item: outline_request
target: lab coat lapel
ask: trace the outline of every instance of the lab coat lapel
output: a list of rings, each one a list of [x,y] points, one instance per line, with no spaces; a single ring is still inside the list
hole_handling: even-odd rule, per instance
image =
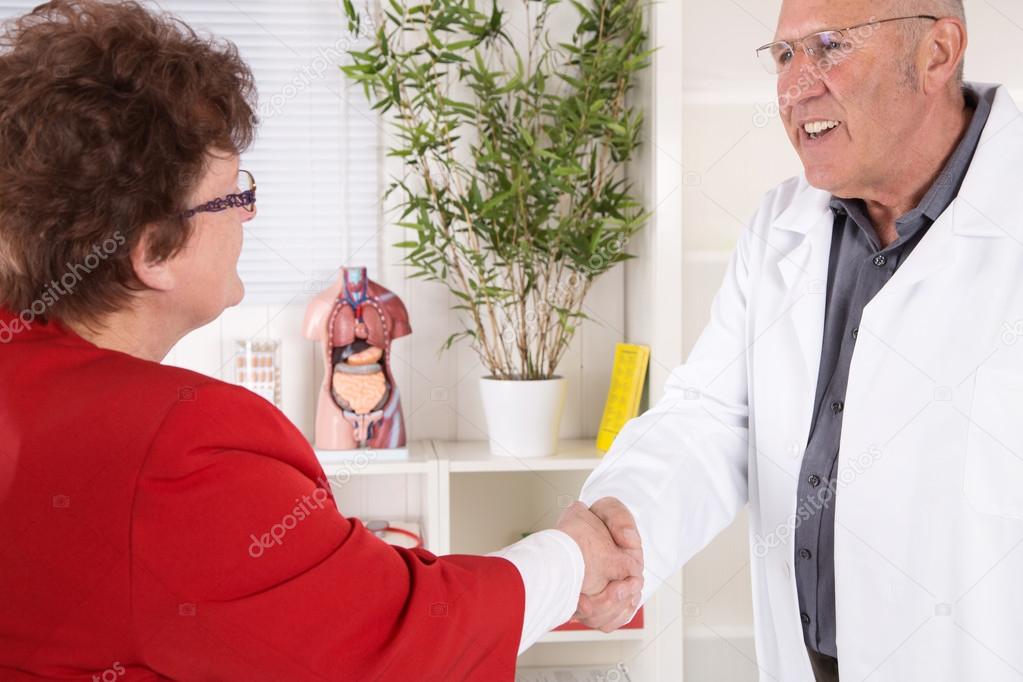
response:
[[[1016,180],[1019,176],[1018,159],[1023,158],[1023,117],[1006,88],[998,86],[991,113],[980,140],[969,170],[956,200],[952,228],[953,233],[959,237],[1008,237],[1023,246],[1023,231],[1021,227],[1023,212],[1023,196]]]
[[[833,215],[828,205],[830,198],[828,193],[808,186],[790,207],[777,218],[773,226],[777,231],[777,243],[786,245],[777,247],[778,268],[785,287],[785,299],[781,308],[783,316],[787,317],[797,342],[805,371],[803,388],[808,400],[813,400],[821,355],[824,323],[828,268],[832,235]],[[812,404],[805,414],[810,413]]]
[[[1004,87],[999,87],[988,119],[969,169],[956,199],[929,229],[910,256],[868,306],[865,316],[874,308],[882,307],[889,298],[894,302],[901,300],[911,287],[952,265],[955,260],[956,238],[993,237],[1010,237],[1023,246],[1023,237],[1019,230],[1021,210],[1019,188],[1006,186],[1000,179],[1014,177],[1013,165],[1016,159],[1023,157],[1023,125],[1019,111]]]

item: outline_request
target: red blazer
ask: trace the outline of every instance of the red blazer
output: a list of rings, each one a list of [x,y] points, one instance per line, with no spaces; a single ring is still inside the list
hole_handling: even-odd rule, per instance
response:
[[[512,680],[523,618],[524,590],[517,569],[504,559],[463,556],[436,557],[426,551],[391,547],[339,512],[309,443],[281,412],[250,391],[200,374],[97,348],[55,321],[21,330],[10,311],[0,310],[0,680],[208,680],[271,681]]]

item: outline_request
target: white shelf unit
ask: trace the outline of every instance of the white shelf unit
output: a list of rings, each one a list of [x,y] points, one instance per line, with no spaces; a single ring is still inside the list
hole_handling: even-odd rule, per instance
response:
[[[443,532],[440,527],[440,515],[435,511],[440,508],[438,470],[432,445],[428,442],[412,442],[407,449],[407,456],[399,457],[394,451],[381,450],[325,451],[316,449],[316,454],[342,512],[347,516],[361,518],[364,522],[376,519],[419,523],[424,545],[437,554]]]
[[[574,501],[585,479],[603,457],[592,439],[562,441],[558,454],[550,457],[525,459],[490,455],[486,441],[419,441],[409,444],[407,460],[400,460],[387,453],[316,451],[344,514],[365,520],[378,519],[420,522],[424,532],[424,543],[434,554],[486,554],[519,540],[523,534],[552,527],[563,507]],[[522,666],[612,665],[623,661],[633,672],[634,681],[675,680],[657,673],[651,643],[660,634],[652,624],[659,596],[645,606],[645,628],[605,633],[597,631],[563,631],[549,633],[519,659]]]
[[[447,461],[450,472],[512,472],[535,471],[592,471],[601,460],[603,453],[595,448],[594,439],[562,441],[559,445],[559,450],[554,456],[537,458],[521,458],[491,455],[485,442],[469,441],[433,442],[438,457]]]

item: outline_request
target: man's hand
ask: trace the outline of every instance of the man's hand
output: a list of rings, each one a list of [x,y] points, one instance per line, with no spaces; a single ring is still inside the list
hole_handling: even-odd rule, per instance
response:
[[[612,581],[624,581],[631,577],[636,578],[642,575],[641,551],[621,547],[617,544],[607,526],[606,522],[580,502],[574,502],[562,515],[557,524],[558,529],[568,534],[580,547],[585,565],[582,593],[588,595],[596,595],[605,590]]]
[[[637,557],[640,563],[640,572],[623,580],[611,581],[600,593],[595,595],[584,592],[580,597],[575,619],[585,625],[609,633],[628,622],[638,606],[643,585],[642,570],[642,546],[634,518],[627,508],[615,498],[607,497],[599,500],[591,506],[590,512],[604,524],[616,545],[631,556]]]

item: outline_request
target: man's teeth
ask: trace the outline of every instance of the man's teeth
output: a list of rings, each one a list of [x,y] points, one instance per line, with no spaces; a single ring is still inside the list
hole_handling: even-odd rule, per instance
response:
[[[804,127],[805,131],[810,135],[817,135],[827,130],[837,127],[841,123],[838,121],[815,121],[805,124]]]

